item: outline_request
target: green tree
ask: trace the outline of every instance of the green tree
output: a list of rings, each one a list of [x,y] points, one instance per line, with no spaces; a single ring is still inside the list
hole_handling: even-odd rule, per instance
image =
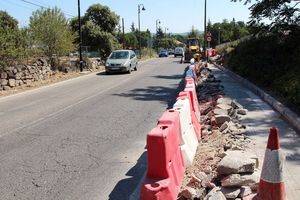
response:
[[[95,4],[90,6],[83,17],[82,22],[82,34],[83,38],[82,43],[85,46],[89,46],[91,51],[98,51],[102,59],[106,59],[108,57],[112,50],[120,48],[120,44],[116,37],[117,33],[116,32],[119,21],[119,16],[115,13],[110,10],[108,6],[103,6],[100,4]],[[77,37],[78,35],[78,18],[73,18],[70,23],[73,30],[77,32]],[[78,42],[78,36],[76,41]]]
[[[158,27],[158,29],[156,35],[156,39],[159,39],[157,40],[164,38],[165,36],[165,35],[161,27]]]
[[[18,27],[18,23],[16,19],[15,19],[6,12],[4,11],[0,11],[0,28],[5,29],[11,29],[16,30]]]
[[[135,34],[131,32],[132,33],[126,33],[125,36],[125,44],[127,48],[129,48],[133,49],[137,48],[138,44],[138,42],[137,38]]]
[[[253,33],[261,33],[263,34],[267,32],[280,33],[284,33],[284,31],[289,30],[297,29],[300,25],[300,10],[298,1],[286,0],[274,0],[270,1],[262,0],[258,0],[250,7],[251,15],[251,19],[249,23],[252,28]],[[234,1],[244,1],[246,4],[251,2],[251,0],[231,0]],[[269,19],[270,23],[266,24],[264,22],[265,19]]]
[[[19,60],[20,59],[24,58],[26,55],[26,39],[25,41],[26,36],[26,32],[22,31],[18,29],[18,22],[6,12],[4,11],[0,11],[0,69],[2,69]]]
[[[220,37],[220,43],[223,43],[237,40],[250,34],[249,29],[244,22],[240,21],[236,22],[234,18],[230,23],[229,21],[224,19],[221,23],[217,23],[211,24],[213,23],[208,23],[207,30],[211,33],[212,37],[212,41],[210,43],[213,47],[217,45],[218,45],[219,35]]]
[[[148,46],[148,42],[151,37],[151,34],[149,30],[145,30],[147,31],[141,31],[141,32],[139,35],[137,32],[137,38],[138,40],[140,36],[141,38],[141,47],[146,47]]]
[[[53,54],[60,56],[64,55],[68,53],[74,49],[73,40],[74,42],[74,36],[68,25],[67,20],[61,10],[57,8],[49,9],[40,9],[34,12],[30,18],[29,27],[30,35],[32,36],[35,47],[41,50],[44,54],[50,58]]]
[[[136,32],[136,30],[134,22],[132,22],[130,29],[132,33]]]

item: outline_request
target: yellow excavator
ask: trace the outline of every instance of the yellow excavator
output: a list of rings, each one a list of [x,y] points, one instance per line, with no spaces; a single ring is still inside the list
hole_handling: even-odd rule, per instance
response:
[[[199,40],[196,38],[188,38],[186,43],[185,52],[184,61],[186,62],[190,62],[190,59],[194,58],[197,62],[198,61],[201,59],[201,52]]]

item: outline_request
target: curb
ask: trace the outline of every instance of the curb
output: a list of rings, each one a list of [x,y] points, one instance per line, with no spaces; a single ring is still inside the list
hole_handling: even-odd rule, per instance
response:
[[[295,113],[271,96],[251,82],[240,76],[228,69],[216,64],[212,64],[215,66],[226,73],[230,76],[235,79],[241,83],[253,92],[260,97],[272,107],[285,118],[287,122],[291,124],[296,130],[296,131],[299,135],[300,131],[300,117]]]

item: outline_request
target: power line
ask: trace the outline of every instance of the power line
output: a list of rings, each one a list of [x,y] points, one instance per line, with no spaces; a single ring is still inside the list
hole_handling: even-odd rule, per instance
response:
[[[34,9],[33,8],[18,4],[18,3],[10,1],[0,1],[0,3],[6,3],[8,6],[8,4],[21,7],[29,10],[34,11]]]
[[[43,9],[47,9],[47,7],[37,3],[26,0],[19,0],[21,1],[28,4],[35,6],[36,6]],[[67,12],[63,10],[61,11],[66,15],[73,17],[76,17],[74,15],[70,14]]]

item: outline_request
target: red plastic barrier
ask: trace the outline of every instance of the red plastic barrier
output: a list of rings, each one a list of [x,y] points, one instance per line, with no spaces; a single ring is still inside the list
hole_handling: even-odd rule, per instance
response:
[[[201,116],[200,111],[199,104],[197,96],[196,89],[195,85],[188,83],[187,83],[185,88],[184,90],[185,92],[189,92],[191,100],[192,100],[192,104],[193,110],[195,113],[198,120],[199,122],[200,120],[200,114]]]
[[[185,78],[185,85],[189,84],[193,84],[195,87],[195,82],[193,78]]]
[[[152,130],[147,136],[147,156],[148,162],[147,175],[143,183],[141,190],[141,200],[172,200],[177,198],[181,184],[184,174],[184,164],[179,145],[180,143],[180,139],[179,137],[180,133],[179,112],[172,110],[167,110],[162,116],[159,120],[157,127]]]
[[[193,104],[193,101],[191,96],[191,92],[189,91],[184,91],[179,93],[178,98],[182,97],[186,97],[188,98],[190,102],[192,123],[195,131],[197,135],[196,135],[199,141],[201,138],[201,126],[197,118],[192,104]]]

